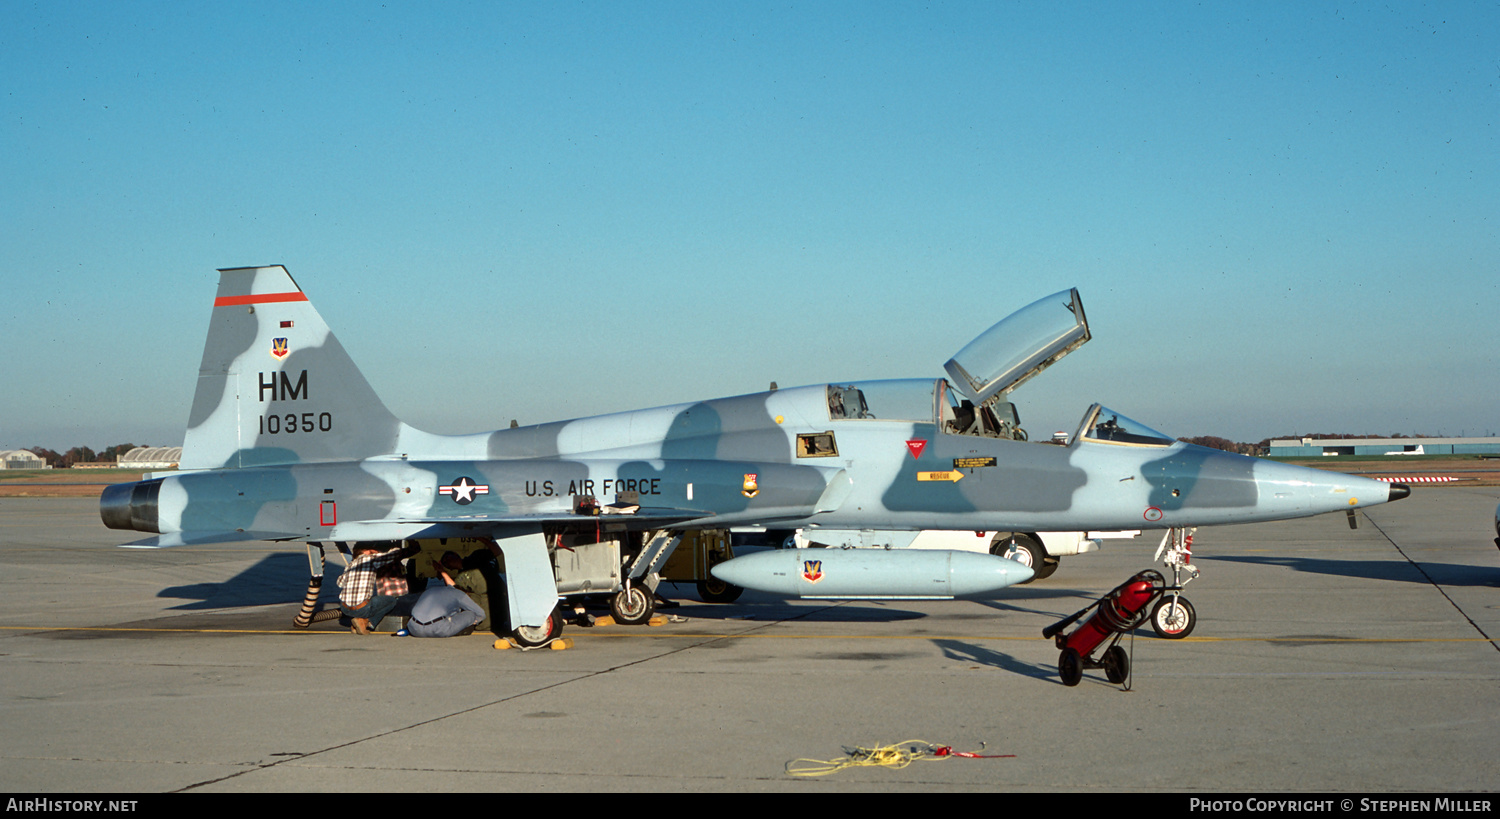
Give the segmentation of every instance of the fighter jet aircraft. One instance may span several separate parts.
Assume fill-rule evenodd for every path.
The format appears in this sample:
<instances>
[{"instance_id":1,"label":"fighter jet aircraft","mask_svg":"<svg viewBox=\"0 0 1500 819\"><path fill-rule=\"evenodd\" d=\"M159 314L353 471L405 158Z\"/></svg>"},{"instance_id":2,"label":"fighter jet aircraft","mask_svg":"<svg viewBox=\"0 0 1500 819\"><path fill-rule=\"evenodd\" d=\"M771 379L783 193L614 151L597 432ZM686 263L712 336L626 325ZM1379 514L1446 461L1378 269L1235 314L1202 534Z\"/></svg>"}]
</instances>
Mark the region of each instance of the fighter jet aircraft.
<instances>
[{"instance_id":1,"label":"fighter jet aircraft","mask_svg":"<svg viewBox=\"0 0 1500 819\"><path fill-rule=\"evenodd\" d=\"M684 532L752 525L816 532L813 540L830 546L905 545L922 529L1041 531L1168 528L1283 519L1363 507L1406 496L1407 487L1245 457L1185 444L1097 404L1088 408L1069 444L1029 441L1006 394L1089 339L1088 324L1076 289L1038 300L983 333L945 364L951 379L844 381L469 435L436 435L411 427L390 414L299 286L282 266L222 269L178 471L108 488L101 498L101 517L111 527L155 534L133 545L154 546L243 541L299 541L314 544L434 538L493 538L503 555L510 623L526 641L538 642L559 633L558 594L612 590L626 611L649 607L651 578ZM770 566L738 558L718 566L743 583L775 588L784 579L837 595L948 596L1000 588L1032 577L1029 567L993 555L901 549L827 549ZM615 566L592 571L585 548L610 543Z\"/></svg>"}]
</instances>

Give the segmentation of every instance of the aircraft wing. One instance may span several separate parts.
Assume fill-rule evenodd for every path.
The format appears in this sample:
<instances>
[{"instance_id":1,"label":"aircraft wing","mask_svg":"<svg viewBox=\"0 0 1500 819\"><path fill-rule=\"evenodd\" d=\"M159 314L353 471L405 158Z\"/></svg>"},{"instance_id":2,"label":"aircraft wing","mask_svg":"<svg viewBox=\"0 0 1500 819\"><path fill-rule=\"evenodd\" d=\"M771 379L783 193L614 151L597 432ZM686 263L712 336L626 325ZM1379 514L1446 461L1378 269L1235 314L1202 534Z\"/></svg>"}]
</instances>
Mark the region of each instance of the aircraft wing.
<instances>
[{"instance_id":1,"label":"aircraft wing","mask_svg":"<svg viewBox=\"0 0 1500 819\"><path fill-rule=\"evenodd\" d=\"M714 517L714 512L703 510L643 507L628 513L603 513L596 515L544 513L418 518L384 521L352 522L334 527L332 540L388 540L422 538L461 537L517 527L539 527L544 525L571 524L623 525L628 530L660 529L687 522ZM413 530L420 534L396 534ZM379 534L388 531L394 534Z\"/></svg>"}]
</instances>

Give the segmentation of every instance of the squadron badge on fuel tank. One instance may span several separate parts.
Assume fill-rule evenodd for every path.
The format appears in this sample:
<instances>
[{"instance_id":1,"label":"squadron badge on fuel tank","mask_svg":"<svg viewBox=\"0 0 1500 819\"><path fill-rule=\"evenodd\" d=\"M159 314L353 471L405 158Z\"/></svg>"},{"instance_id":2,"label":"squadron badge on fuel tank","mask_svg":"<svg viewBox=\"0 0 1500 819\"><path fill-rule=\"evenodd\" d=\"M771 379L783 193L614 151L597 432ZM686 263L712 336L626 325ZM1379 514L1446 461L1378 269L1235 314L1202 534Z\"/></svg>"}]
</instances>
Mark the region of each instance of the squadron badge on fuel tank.
<instances>
[{"instance_id":1,"label":"squadron badge on fuel tank","mask_svg":"<svg viewBox=\"0 0 1500 819\"><path fill-rule=\"evenodd\" d=\"M753 498L757 496L759 491L757 481L758 477L758 473L746 473L743 478L742 493L746 498Z\"/></svg>"}]
</instances>

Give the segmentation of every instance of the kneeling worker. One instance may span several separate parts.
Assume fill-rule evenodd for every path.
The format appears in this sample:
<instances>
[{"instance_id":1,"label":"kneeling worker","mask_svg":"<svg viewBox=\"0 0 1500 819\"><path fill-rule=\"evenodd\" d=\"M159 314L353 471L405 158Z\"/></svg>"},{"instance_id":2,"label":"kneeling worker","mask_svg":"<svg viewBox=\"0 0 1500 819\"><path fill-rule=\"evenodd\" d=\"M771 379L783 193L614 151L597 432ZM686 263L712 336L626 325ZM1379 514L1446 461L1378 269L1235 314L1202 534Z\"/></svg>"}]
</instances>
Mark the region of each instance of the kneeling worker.
<instances>
[{"instance_id":1,"label":"kneeling worker","mask_svg":"<svg viewBox=\"0 0 1500 819\"><path fill-rule=\"evenodd\" d=\"M404 548L397 542L386 543L384 550L377 542L356 543L353 548L353 558L336 580L340 590L340 606L351 622L351 631L362 636L377 629L382 619L400 602L405 594L406 583L402 580L390 594L381 576L383 572L392 572L399 578L401 561L418 553L421 547L415 544Z\"/></svg>"},{"instance_id":2,"label":"kneeling worker","mask_svg":"<svg viewBox=\"0 0 1500 819\"><path fill-rule=\"evenodd\" d=\"M443 584L431 583L414 604L408 624L409 634L418 637L448 637L471 632L476 624L484 618L483 609L471 600L467 594L455 587L455 580L440 564L438 570ZM451 552L444 555L444 563L448 562L449 554L457 561L457 555Z\"/></svg>"}]
</instances>

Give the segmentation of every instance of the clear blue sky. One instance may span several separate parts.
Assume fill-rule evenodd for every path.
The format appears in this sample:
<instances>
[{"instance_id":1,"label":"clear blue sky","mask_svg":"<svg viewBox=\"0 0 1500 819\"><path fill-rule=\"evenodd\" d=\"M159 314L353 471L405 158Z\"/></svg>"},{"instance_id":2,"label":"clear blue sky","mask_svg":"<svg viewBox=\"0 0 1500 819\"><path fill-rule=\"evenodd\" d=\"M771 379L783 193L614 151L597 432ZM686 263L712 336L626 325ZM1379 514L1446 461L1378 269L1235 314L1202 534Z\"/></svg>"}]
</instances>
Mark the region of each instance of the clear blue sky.
<instances>
[{"instance_id":1,"label":"clear blue sky","mask_svg":"<svg viewBox=\"0 0 1500 819\"><path fill-rule=\"evenodd\" d=\"M285 263L394 411L419 427L453 433L586 415L830 380L941 375L944 360L998 318L1056 289L1080 287L1095 340L1014 395L1032 434L1072 428L1092 400L1175 435L1213 434L1250 441L1297 431L1500 435L1500 7L1495 3L785 3L0 2L0 279L4 295L0 447L181 443L219 267Z\"/></svg>"}]
</instances>

